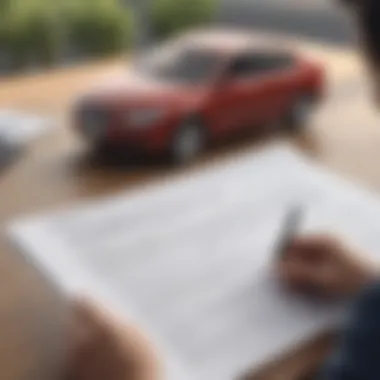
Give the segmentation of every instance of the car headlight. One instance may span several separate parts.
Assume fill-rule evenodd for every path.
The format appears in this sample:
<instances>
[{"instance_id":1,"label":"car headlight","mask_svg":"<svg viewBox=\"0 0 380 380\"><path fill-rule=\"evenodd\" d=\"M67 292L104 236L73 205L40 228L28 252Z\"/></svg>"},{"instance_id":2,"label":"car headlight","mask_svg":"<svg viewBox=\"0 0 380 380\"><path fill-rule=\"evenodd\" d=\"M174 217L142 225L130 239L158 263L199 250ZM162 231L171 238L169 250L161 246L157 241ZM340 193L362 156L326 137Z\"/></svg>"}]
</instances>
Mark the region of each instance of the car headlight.
<instances>
[{"instance_id":1,"label":"car headlight","mask_svg":"<svg viewBox=\"0 0 380 380\"><path fill-rule=\"evenodd\" d=\"M141 109L137 110L131 110L125 115L125 119L127 126L132 128L137 126L137 128L150 126L152 124L158 121L165 116L165 110L161 109Z\"/></svg>"}]
</instances>

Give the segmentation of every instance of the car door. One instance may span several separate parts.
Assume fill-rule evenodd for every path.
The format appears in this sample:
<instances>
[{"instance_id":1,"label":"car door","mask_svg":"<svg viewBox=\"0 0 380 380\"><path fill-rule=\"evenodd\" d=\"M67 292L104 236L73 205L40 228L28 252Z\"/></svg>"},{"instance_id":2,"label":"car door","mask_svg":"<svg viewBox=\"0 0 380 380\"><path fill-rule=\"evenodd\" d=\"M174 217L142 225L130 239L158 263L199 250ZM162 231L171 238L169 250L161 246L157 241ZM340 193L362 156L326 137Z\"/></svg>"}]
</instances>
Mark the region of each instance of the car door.
<instances>
[{"instance_id":1,"label":"car door","mask_svg":"<svg viewBox=\"0 0 380 380\"><path fill-rule=\"evenodd\" d=\"M257 103L259 107L253 105L251 109L250 123L263 123L276 120L284 113L291 103L295 95L296 89L295 83L296 83L297 72L296 63L292 56L286 53L268 52L263 51L261 52L257 51L251 55L255 63L254 78L251 83L252 86L251 91L252 96L250 100L252 104Z\"/></svg>"},{"instance_id":2,"label":"car door","mask_svg":"<svg viewBox=\"0 0 380 380\"><path fill-rule=\"evenodd\" d=\"M282 114L290 108L295 99L299 96L303 86L303 80L304 76L303 65L293 55L286 53L273 55L273 65L273 78L275 81L274 85L278 95L276 99L277 103L273 105L275 112Z\"/></svg>"},{"instance_id":3,"label":"car door","mask_svg":"<svg viewBox=\"0 0 380 380\"><path fill-rule=\"evenodd\" d=\"M252 55L248 53L244 53L231 60L224 72L221 79L215 89L209 107L209 111L212 116L215 134L224 134L245 126L252 120L253 108L259 109L261 100L258 92L256 95L254 88L255 78L255 67L252 63Z\"/></svg>"}]
</instances>

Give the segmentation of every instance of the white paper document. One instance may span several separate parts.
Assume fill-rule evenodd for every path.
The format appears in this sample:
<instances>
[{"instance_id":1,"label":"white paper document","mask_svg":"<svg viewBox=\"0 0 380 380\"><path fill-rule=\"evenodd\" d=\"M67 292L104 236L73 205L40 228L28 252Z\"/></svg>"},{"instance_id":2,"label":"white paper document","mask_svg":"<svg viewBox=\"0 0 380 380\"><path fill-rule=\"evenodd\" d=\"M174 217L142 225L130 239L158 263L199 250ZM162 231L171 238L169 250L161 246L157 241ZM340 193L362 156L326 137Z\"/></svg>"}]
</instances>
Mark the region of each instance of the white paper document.
<instances>
[{"instance_id":1,"label":"white paper document","mask_svg":"<svg viewBox=\"0 0 380 380\"><path fill-rule=\"evenodd\" d=\"M338 320L342 311L338 306L314 303L285 292L272 276L277 240L283 228L283 219L291 206L305 207L302 231L327 231L345 235L376 260L380 257L380 201L368 191L358 189L312 163L288 146L279 145L251 153L227 163L198 173L189 178L181 178L71 210L14 223L10 228L11 236L30 260L39 266L69 293L83 292L91 294L129 319L135 320L154 340L166 359L167 379L216 380L233 380L251 368L255 369L326 329Z\"/></svg>"}]
</instances>

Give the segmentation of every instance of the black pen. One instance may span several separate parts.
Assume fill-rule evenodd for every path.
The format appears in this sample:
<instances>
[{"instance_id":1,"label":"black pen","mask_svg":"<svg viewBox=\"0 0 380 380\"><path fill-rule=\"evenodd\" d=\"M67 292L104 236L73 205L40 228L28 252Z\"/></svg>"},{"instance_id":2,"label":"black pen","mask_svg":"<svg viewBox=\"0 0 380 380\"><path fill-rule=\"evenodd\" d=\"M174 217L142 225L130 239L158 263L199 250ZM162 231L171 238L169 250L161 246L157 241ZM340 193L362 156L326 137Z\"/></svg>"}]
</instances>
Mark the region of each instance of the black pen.
<instances>
[{"instance_id":1,"label":"black pen","mask_svg":"<svg viewBox=\"0 0 380 380\"><path fill-rule=\"evenodd\" d=\"M288 249L293 241L299 230L300 225L303 213L303 209L300 207L294 207L288 211L285 217L284 226L283 230L279 238L276 251L276 255L280 260L284 258L284 256L288 250Z\"/></svg>"}]
</instances>

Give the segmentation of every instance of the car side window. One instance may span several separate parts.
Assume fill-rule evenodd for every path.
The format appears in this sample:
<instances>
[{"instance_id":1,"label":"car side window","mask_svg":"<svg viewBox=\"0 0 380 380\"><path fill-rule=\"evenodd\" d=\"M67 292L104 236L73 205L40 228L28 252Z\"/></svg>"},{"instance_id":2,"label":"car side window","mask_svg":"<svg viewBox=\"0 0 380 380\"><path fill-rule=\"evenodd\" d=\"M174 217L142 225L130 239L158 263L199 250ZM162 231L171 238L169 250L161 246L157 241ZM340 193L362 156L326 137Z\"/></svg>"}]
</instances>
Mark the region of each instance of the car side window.
<instances>
[{"instance_id":1,"label":"car side window","mask_svg":"<svg viewBox=\"0 0 380 380\"><path fill-rule=\"evenodd\" d=\"M256 59L258 71L265 73L266 72L281 71L286 70L292 68L295 64L294 58L289 54L264 53L266 54L256 55Z\"/></svg>"},{"instance_id":2,"label":"car side window","mask_svg":"<svg viewBox=\"0 0 380 380\"><path fill-rule=\"evenodd\" d=\"M256 71L255 63L250 55L243 55L245 56L240 56L233 61L230 66L228 70L228 77L232 79L240 79L254 75Z\"/></svg>"},{"instance_id":3,"label":"car side window","mask_svg":"<svg viewBox=\"0 0 380 380\"><path fill-rule=\"evenodd\" d=\"M228 71L228 76L233 79L241 79L258 75L263 75L268 73L279 72L289 69L295 65L292 55L269 53L259 53L255 52L255 53L246 54L239 57L232 63Z\"/></svg>"}]
</instances>

